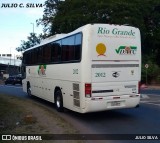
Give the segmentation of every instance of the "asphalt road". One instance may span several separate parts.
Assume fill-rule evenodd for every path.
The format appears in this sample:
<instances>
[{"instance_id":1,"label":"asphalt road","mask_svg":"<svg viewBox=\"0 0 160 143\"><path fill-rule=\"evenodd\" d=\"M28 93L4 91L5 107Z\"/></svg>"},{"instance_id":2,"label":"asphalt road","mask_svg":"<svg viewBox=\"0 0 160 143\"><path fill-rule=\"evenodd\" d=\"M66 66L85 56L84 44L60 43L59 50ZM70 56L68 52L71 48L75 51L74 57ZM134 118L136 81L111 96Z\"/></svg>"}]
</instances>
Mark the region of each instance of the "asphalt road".
<instances>
[{"instance_id":1,"label":"asphalt road","mask_svg":"<svg viewBox=\"0 0 160 143\"><path fill-rule=\"evenodd\" d=\"M77 128L79 129L81 133L86 134L98 134L121 135L122 139L125 136L130 136L130 134L134 134L136 138L136 136L140 136L140 137L146 134L149 136L156 136L158 133L159 140L149 140L150 143L156 143L160 142L160 90L142 90L141 92L142 94L141 103L139 108L129 109L114 110L110 111L82 114L76 113L66 109L64 113L58 113L59 115L71 123ZM22 91L22 87L19 85L14 86L10 86L0 85L0 93L3 93L11 95L20 97L21 98L28 98L28 96ZM34 102L40 102L40 103L45 105L45 107L51 109L52 107L54 111L55 109L52 104L38 98L33 98L35 99L30 99ZM115 143L124 142L129 143L134 141L114 141L110 141L106 140L108 141L102 141L104 142ZM139 143L143 143L142 142L148 143L148 140L137 140L133 142ZM92 135L91 140L93 136L95 137L95 135Z\"/></svg>"}]
</instances>

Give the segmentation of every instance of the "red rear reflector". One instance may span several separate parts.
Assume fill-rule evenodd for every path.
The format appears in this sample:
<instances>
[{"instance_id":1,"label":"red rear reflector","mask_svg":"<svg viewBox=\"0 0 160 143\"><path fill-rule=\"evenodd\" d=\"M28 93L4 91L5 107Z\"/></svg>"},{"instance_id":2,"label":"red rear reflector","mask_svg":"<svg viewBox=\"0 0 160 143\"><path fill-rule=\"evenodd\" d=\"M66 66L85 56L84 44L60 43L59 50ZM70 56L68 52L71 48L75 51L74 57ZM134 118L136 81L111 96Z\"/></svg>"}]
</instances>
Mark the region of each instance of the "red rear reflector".
<instances>
[{"instance_id":1,"label":"red rear reflector","mask_svg":"<svg viewBox=\"0 0 160 143\"><path fill-rule=\"evenodd\" d=\"M138 95L140 92L141 83L139 82L138 82Z\"/></svg>"},{"instance_id":2,"label":"red rear reflector","mask_svg":"<svg viewBox=\"0 0 160 143\"><path fill-rule=\"evenodd\" d=\"M85 85L85 97L86 97L90 98L91 96L91 84L87 83Z\"/></svg>"},{"instance_id":3,"label":"red rear reflector","mask_svg":"<svg viewBox=\"0 0 160 143\"><path fill-rule=\"evenodd\" d=\"M113 99L120 99L120 97L113 97Z\"/></svg>"},{"instance_id":4,"label":"red rear reflector","mask_svg":"<svg viewBox=\"0 0 160 143\"><path fill-rule=\"evenodd\" d=\"M100 98L98 99L102 99L104 98Z\"/></svg>"}]
</instances>

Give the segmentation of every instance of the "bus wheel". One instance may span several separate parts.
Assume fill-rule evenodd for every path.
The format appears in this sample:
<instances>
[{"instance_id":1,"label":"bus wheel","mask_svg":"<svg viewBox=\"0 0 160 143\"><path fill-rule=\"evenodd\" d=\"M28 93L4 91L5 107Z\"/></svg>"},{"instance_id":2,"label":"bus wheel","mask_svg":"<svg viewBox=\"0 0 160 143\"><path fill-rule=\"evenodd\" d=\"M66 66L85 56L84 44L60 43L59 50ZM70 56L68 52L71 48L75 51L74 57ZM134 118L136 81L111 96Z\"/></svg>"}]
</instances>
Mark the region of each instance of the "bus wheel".
<instances>
[{"instance_id":1,"label":"bus wheel","mask_svg":"<svg viewBox=\"0 0 160 143\"><path fill-rule=\"evenodd\" d=\"M55 100L56 108L58 112L63 112L64 111L63 108L63 101L62 94L60 90L57 90L55 94Z\"/></svg>"},{"instance_id":2,"label":"bus wheel","mask_svg":"<svg viewBox=\"0 0 160 143\"><path fill-rule=\"evenodd\" d=\"M27 87L27 93L30 98L32 96L31 92L31 88L29 84Z\"/></svg>"}]
</instances>

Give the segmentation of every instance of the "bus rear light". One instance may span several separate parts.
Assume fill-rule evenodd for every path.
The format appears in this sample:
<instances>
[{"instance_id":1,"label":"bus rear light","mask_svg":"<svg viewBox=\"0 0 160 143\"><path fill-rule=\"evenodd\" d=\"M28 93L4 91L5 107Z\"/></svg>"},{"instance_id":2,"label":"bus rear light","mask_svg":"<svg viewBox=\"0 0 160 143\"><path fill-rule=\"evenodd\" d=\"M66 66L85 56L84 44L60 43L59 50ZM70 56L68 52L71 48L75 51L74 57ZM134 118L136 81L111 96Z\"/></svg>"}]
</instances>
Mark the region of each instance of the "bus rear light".
<instances>
[{"instance_id":1,"label":"bus rear light","mask_svg":"<svg viewBox=\"0 0 160 143\"><path fill-rule=\"evenodd\" d=\"M140 94L141 83L139 81L138 84L138 94Z\"/></svg>"},{"instance_id":2,"label":"bus rear light","mask_svg":"<svg viewBox=\"0 0 160 143\"><path fill-rule=\"evenodd\" d=\"M85 97L90 98L91 96L91 84L89 83L85 83Z\"/></svg>"}]
</instances>

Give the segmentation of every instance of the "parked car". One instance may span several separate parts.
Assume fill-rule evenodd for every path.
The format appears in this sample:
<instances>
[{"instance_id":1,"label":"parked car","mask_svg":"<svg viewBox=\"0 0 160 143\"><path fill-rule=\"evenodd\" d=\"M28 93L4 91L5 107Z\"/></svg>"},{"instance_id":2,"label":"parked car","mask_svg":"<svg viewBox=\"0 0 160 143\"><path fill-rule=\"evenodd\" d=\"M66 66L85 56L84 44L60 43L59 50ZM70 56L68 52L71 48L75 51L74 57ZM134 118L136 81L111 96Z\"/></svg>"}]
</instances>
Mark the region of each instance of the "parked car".
<instances>
[{"instance_id":1,"label":"parked car","mask_svg":"<svg viewBox=\"0 0 160 143\"><path fill-rule=\"evenodd\" d=\"M5 84L13 84L13 85L17 84L21 84L22 86L22 77L18 76L10 76L10 77L6 79Z\"/></svg>"}]
</instances>

